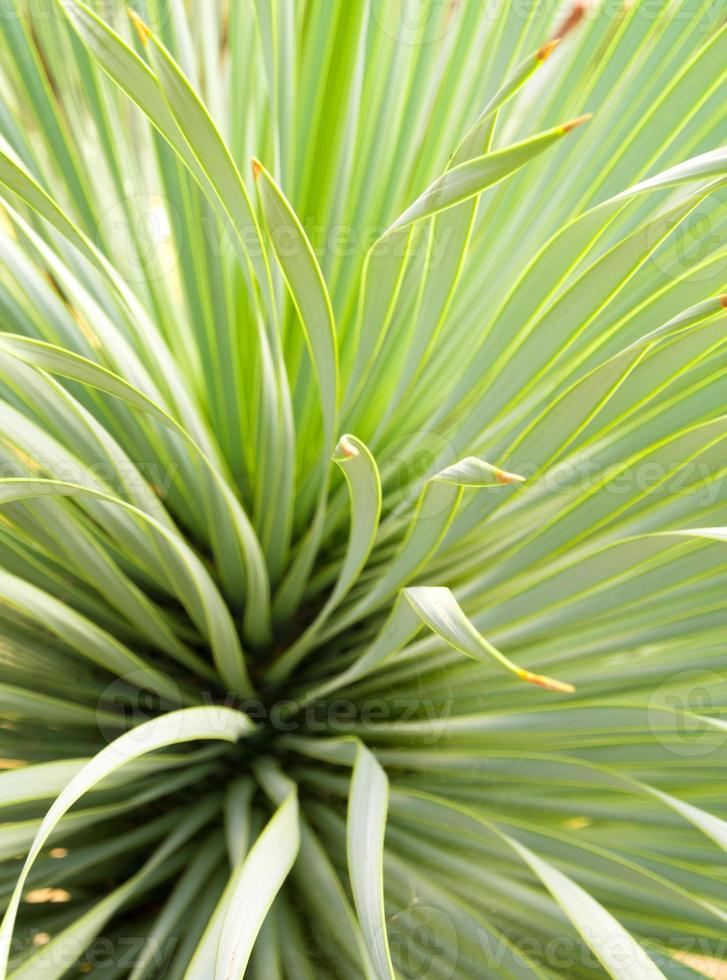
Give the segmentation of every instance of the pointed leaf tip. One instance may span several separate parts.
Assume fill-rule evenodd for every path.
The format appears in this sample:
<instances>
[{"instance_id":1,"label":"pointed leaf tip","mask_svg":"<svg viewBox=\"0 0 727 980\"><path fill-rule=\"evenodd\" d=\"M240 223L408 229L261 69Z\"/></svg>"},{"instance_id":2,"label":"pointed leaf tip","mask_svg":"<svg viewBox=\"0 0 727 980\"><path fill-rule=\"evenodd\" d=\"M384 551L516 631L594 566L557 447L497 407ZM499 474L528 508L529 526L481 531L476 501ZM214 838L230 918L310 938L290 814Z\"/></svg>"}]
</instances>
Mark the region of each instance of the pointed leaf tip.
<instances>
[{"instance_id":1,"label":"pointed leaf tip","mask_svg":"<svg viewBox=\"0 0 727 980\"><path fill-rule=\"evenodd\" d=\"M564 124L562 128L563 133L567 133L576 128L590 121L593 117L593 113L586 113Z\"/></svg>"},{"instance_id":2,"label":"pointed leaf tip","mask_svg":"<svg viewBox=\"0 0 727 980\"><path fill-rule=\"evenodd\" d=\"M497 481L502 484L507 485L507 484L522 483L526 482L526 478L518 474L512 473L498 468L495 473Z\"/></svg>"},{"instance_id":3,"label":"pointed leaf tip","mask_svg":"<svg viewBox=\"0 0 727 980\"><path fill-rule=\"evenodd\" d=\"M146 46L148 43L150 35L150 31L148 27L136 11L129 7L127 7L127 13L134 27L142 45Z\"/></svg>"},{"instance_id":4,"label":"pointed leaf tip","mask_svg":"<svg viewBox=\"0 0 727 980\"><path fill-rule=\"evenodd\" d=\"M590 5L586 0L577 0L573 4L569 13L555 32L555 36L558 40L562 40L576 28L584 18L588 12Z\"/></svg>"},{"instance_id":5,"label":"pointed leaf tip","mask_svg":"<svg viewBox=\"0 0 727 980\"><path fill-rule=\"evenodd\" d=\"M575 693L576 689L574 685L556 680L552 678L534 673L524 669L519 669L517 672L519 678L529 683L542 687L547 690L559 693Z\"/></svg>"},{"instance_id":6,"label":"pointed leaf tip","mask_svg":"<svg viewBox=\"0 0 727 980\"><path fill-rule=\"evenodd\" d=\"M560 43L561 39L560 37L556 37L540 47L536 53L536 60L541 63L547 60Z\"/></svg>"},{"instance_id":7,"label":"pointed leaf tip","mask_svg":"<svg viewBox=\"0 0 727 980\"><path fill-rule=\"evenodd\" d=\"M262 165L257 158L253 158L251 162L251 167L254 181L258 179L263 170Z\"/></svg>"}]
</instances>

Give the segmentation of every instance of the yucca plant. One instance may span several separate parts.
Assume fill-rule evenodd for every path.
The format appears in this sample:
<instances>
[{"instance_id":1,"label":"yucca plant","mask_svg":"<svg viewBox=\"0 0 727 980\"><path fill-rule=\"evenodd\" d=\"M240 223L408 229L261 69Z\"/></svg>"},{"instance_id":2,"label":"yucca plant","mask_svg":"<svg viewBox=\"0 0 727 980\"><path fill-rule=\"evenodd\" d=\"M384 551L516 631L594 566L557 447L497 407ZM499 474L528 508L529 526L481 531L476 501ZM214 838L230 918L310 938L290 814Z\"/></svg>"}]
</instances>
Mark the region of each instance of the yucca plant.
<instances>
[{"instance_id":1,"label":"yucca plant","mask_svg":"<svg viewBox=\"0 0 727 980\"><path fill-rule=\"evenodd\" d=\"M726 0L555 4L492 0L134 0L134 12L108 0L6 0L0 12L0 714L0 885L5 913L0 933L0 976L291 980L609 976L631 980L724 975L727 927L727 683L727 391L725 202L727 113Z\"/></svg>"}]
</instances>

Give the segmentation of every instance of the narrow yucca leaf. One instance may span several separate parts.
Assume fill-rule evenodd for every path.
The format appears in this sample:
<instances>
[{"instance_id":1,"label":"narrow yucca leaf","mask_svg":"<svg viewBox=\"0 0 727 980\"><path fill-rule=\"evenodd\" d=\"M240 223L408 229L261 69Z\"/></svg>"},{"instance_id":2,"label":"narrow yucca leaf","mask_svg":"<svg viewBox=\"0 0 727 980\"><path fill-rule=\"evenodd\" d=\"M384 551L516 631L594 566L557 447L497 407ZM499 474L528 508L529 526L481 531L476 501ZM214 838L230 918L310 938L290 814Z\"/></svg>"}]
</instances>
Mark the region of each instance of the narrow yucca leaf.
<instances>
[{"instance_id":1,"label":"narrow yucca leaf","mask_svg":"<svg viewBox=\"0 0 727 980\"><path fill-rule=\"evenodd\" d=\"M231 209L229 215L239 242L245 242L245 227L257 230L257 223L244 185L211 119L181 71L152 33L133 11L132 18L145 45L151 41L159 74L158 78L119 36L112 30L86 5L76 0L55 0L102 66L129 94L179 153L205 187L210 187L223 206ZM260 285L265 286L267 278L258 255L256 273L261 273ZM205 155L202 161L197 155L203 146ZM203 137L201 141L195 137L199 132Z\"/></svg>"},{"instance_id":2,"label":"narrow yucca leaf","mask_svg":"<svg viewBox=\"0 0 727 980\"><path fill-rule=\"evenodd\" d=\"M17 912L25 882L35 861L58 822L74 803L103 779L129 762L153 751L189 741L213 739L234 742L243 735L254 731L254 726L244 713L224 708L191 708L169 713L161 722L154 720L123 735L108 746L73 778L58 797L42 822L19 877L0 929L0 972L4 977Z\"/></svg>"},{"instance_id":3,"label":"narrow yucca leaf","mask_svg":"<svg viewBox=\"0 0 727 980\"><path fill-rule=\"evenodd\" d=\"M176 62L154 34L132 13L132 18L144 46L148 48L158 81L181 134L214 189L226 228L228 221L244 266L251 266L248 275L251 301L260 325L259 341L264 378L263 389L265 396L261 409L259 452L262 458L262 481L258 476L263 541L266 545L274 576L278 577L287 553L293 476L287 378L284 371L271 276L261 233L248 191L232 156L206 108ZM257 634L256 641L263 642L269 638L266 634ZM272 527L282 519L283 526Z\"/></svg>"},{"instance_id":4,"label":"narrow yucca leaf","mask_svg":"<svg viewBox=\"0 0 727 980\"><path fill-rule=\"evenodd\" d=\"M0 181L9 181L21 191L30 205L56 226L84 254L107 275L121 298L128 306L132 314L141 308L110 265L94 246L66 217L53 201L11 159L0 156ZM247 621L254 638L262 642L269 636L269 583L259 542L244 511L229 488L221 482L216 472L212 472L212 482L221 490L224 510L233 509L234 537L242 548L250 583L256 582L258 594L263 602L262 606L255 604L247 606ZM219 545L218 554L223 565L229 560L229 540L217 538ZM156 337L152 326L149 334L144 335L149 341L157 340L152 349L159 353L164 349L160 338ZM240 583L239 568L232 575L233 581ZM88 375L87 369L79 380L87 381ZM206 434L202 438L204 447L208 441ZM171 368L171 378L175 377L176 371ZM163 361L171 356L165 351ZM142 323L147 319L145 314L140 318ZM175 423L176 429L184 431L179 425ZM196 427L192 431L204 432ZM206 454L203 448L202 453L206 461ZM69 353L67 360L73 358Z\"/></svg>"},{"instance_id":5,"label":"narrow yucca leaf","mask_svg":"<svg viewBox=\"0 0 727 980\"><path fill-rule=\"evenodd\" d=\"M54 940L10 974L19 980L30 980L42 977L61 978L76 961L78 948L85 948L99 933L114 915L148 885L149 879L171 867L172 872L178 870L172 863L178 864L179 851L184 852L184 846L197 834L216 812L217 801L213 797L196 804L177 827L164 840L138 872L101 902L57 935ZM48 957L52 957L52 966L48 966Z\"/></svg>"},{"instance_id":6,"label":"narrow yucca leaf","mask_svg":"<svg viewBox=\"0 0 727 980\"><path fill-rule=\"evenodd\" d=\"M451 214L438 214L431 227L431 250L426 259L425 278L426 282L421 304L421 317L425 322L416 328L421 340L412 342L408 355L410 366L405 370L401 385L405 386L415 369L420 367L419 359L453 296L465 257L477 210L477 201L467 208L458 208ZM362 291L359 331L356 339L358 348L352 382L357 383L382 339L397 300L406 261L392 261L400 256L406 257L408 249L407 239L395 230L396 224L376 243L367 256L363 277L365 287ZM497 113L547 58L556 45L552 43L539 50L519 67L490 101L451 158L449 170L489 151Z\"/></svg>"},{"instance_id":7,"label":"narrow yucca leaf","mask_svg":"<svg viewBox=\"0 0 727 980\"><path fill-rule=\"evenodd\" d=\"M108 370L70 352L59 349L51 345L21 337L3 336L0 340L0 348L4 349L33 366L91 386L120 399L152 415L179 434L189 443L209 473L210 482L220 499L220 504L228 516L236 537L243 551L249 586L262 601L255 611L245 614L248 627L254 637L263 640L269 635L269 582L259 542L244 510L216 468L184 428L151 399Z\"/></svg>"},{"instance_id":8,"label":"narrow yucca leaf","mask_svg":"<svg viewBox=\"0 0 727 980\"><path fill-rule=\"evenodd\" d=\"M378 976L382 980L394 980L395 975L389 949L384 902L383 871L383 854L388 798L388 779L373 755L362 744L356 750L349 802L347 840L349 868L354 899L364 935Z\"/></svg>"},{"instance_id":9,"label":"narrow yucca leaf","mask_svg":"<svg viewBox=\"0 0 727 980\"><path fill-rule=\"evenodd\" d=\"M273 408L263 406L262 435L269 444L261 448L266 464L263 468L268 486L265 498L276 500L281 492L279 504L270 508L270 513L288 515L290 491L285 477L281 480L277 468L289 449L287 387L280 375L279 343L273 322L272 285L258 226L244 182L206 109L169 55L137 17L135 22L145 42L152 38L160 78L156 77L132 49L85 5L74 1L69 4L61 4L83 40L104 69L132 98L181 158L208 197L219 210L225 227L231 230L248 279L248 285L254 305L258 304L257 289L262 290L263 306L257 318L258 334L267 387L276 389L282 400L282 419L268 418ZM263 641L267 634L267 625L251 624L255 640Z\"/></svg>"},{"instance_id":10,"label":"narrow yucca leaf","mask_svg":"<svg viewBox=\"0 0 727 980\"><path fill-rule=\"evenodd\" d=\"M376 463L368 448L354 436L346 435L339 440L334 456L334 460L343 473L349 490L351 515L349 537L345 558L342 564L333 590L314 621L295 643L286 651L283 659L286 667L298 663L314 644L316 638L332 614L354 585L373 549L378 531L382 500L380 477Z\"/></svg>"},{"instance_id":11,"label":"narrow yucca leaf","mask_svg":"<svg viewBox=\"0 0 727 980\"><path fill-rule=\"evenodd\" d=\"M452 168L434 182L390 227L387 233L392 233L465 201L497 183L515 172L567 134L592 117L585 115L517 144L468 161Z\"/></svg>"},{"instance_id":12,"label":"narrow yucca leaf","mask_svg":"<svg viewBox=\"0 0 727 980\"><path fill-rule=\"evenodd\" d=\"M724 316L725 306L722 297L714 297L697 304L648 333L574 383L550 405L518 436L511 449L514 455L521 449L525 458L532 459L534 451L551 464L553 457L548 455L548 450L557 448L559 454L567 450L569 444L605 404L614 391L636 367L650 346L662 342L710 322L716 317ZM573 409L578 405L578 415ZM532 448L528 443L528 438L533 444Z\"/></svg>"},{"instance_id":13,"label":"narrow yucca leaf","mask_svg":"<svg viewBox=\"0 0 727 980\"><path fill-rule=\"evenodd\" d=\"M314 474L310 477L311 485L318 493L318 501L310 528L276 597L275 610L277 617L285 622L297 609L319 547L324 524L331 453L335 442L339 409L339 380L336 325L329 295L318 261L302 226L280 189L262 165L254 159L253 172L260 193L265 221L300 323L315 371L322 419L322 455L314 466Z\"/></svg>"},{"instance_id":14,"label":"narrow yucca leaf","mask_svg":"<svg viewBox=\"0 0 727 980\"><path fill-rule=\"evenodd\" d=\"M467 457L431 476L425 483L418 498L416 510L410 521L398 553L385 570L380 579L352 608L344 612L334 627L338 630L355 621L412 579L437 550L459 507L465 488L501 487L524 482L522 477L499 468L477 457Z\"/></svg>"},{"instance_id":15,"label":"narrow yucca leaf","mask_svg":"<svg viewBox=\"0 0 727 980\"><path fill-rule=\"evenodd\" d=\"M437 798L415 793L403 793L404 810L410 803L414 814L432 808L451 812L455 828L463 822L471 820L495 835L518 854L523 861L543 883L601 963L609 975L629 980L644 977L663 980L664 976L648 955L620 924L596 901L572 880L511 837L466 808Z\"/></svg>"},{"instance_id":16,"label":"narrow yucca leaf","mask_svg":"<svg viewBox=\"0 0 727 980\"><path fill-rule=\"evenodd\" d=\"M110 950L109 976L351 980L414 976L689 980L722 967L727 857L724 763L727 416L725 412L725 3L534 5L424 2L420 4L307 0L202 5L147 0L132 11L84 0L10 1L0 23L0 774L0 891L6 916L0 933L11 977L95 973L98 949Z\"/></svg>"},{"instance_id":17,"label":"narrow yucca leaf","mask_svg":"<svg viewBox=\"0 0 727 980\"><path fill-rule=\"evenodd\" d=\"M258 160L252 163L254 177L260 192L266 224L298 314L318 380L320 401L323 418L323 444L326 455L332 449L337 425L339 393L335 319L325 282L313 249L294 211L271 176Z\"/></svg>"},{"instance_id":18,"label":"narrow yucca leaf","mask_svg":"<svg viewBox=\"0 0 727 980\"><path fill-rule=\"evenodd\" d=\"M254 269L265 303L271 304L269 273L265 261L265 252L249 250L247 245L251 232L260 243L260 232L247 189L224 142L207 110L180 68L155 35L131 12L132 18L144 44L148 49L159 85L183 137L205 173L233 223L234 234L239 240L244 254Z\"/></svg>"},{"instance_id":19,"label":"narrow yucca leaf","mask_svg":"<svg viewBox=\"0 0 727 980\"><path fill-rule=\"evenodd\" d=\"M179 689L160 672L155 670L116 639L87 619L23 580L2 571L0 575L0 595L31 620L35 620L78 652L84 657L122 677L130 674L143 679L149 690L155 691L163 697L178 703L180 696ZM26 484L11 487L12 496L5 499L18 499L31 498L38 489ZM187 666L200 668L193 656Z\"/></svg>"},{"instance_id":20,"label":"narrow yucca leaf","mask_svg":"<svg viewBox=\"0 0 727 980\"><path fill-rule=\"evenodd\" d=\"M0 501L31 499L49 495L91 495L129 510L153 532L175 557L176 566L167 566L180 598L187 608L190 616L203 630L209 640L216 666L229 689L243 696L249 695L253 690L238 637L228 610L204 566L183 539L123 501L82 486L54 481L32 480L0 480ZM187 666L196 667L196 658L192 657ZM155 689L160 687L157 679Z\"/></svg>"},{"instance_id":21,"label":"narrow yucca leaf","mask_svg":"<svg viewBox=\"0 0 727 980\"><path fill-rule=\"evenodd\" d=\"M290 782L284 789L286 795L271 819L233 873L218 942L214 971L220 977L243 977L259 931L267 914L290 871L300 847L298 812L297 787ZM200 979L209 972L199 972Z\"/></svg>"},{"instance_id":22,"label":"narrow yucca leaf","mask_svg":"<svg viewBox=\"0 0 727 980\"><path fill-rule=\"evenodd\" d=\"M221 858L224 846L217 833L213 832L198 849L193 859L180 876L163 909L148 936L148 941L129 976L140 978L153 971L155 965L174 929L178 928L184 916L190 912L197 898L200 883L206 880Z\"/></svg>"},{"instance_id":23,"label":"narrow yucca leaf","mask_svg":"<svg viewBox=\"0 0 727 980\"><path fill-rule=\"evenodd\" d=\"M357 682L383 666L414 637L423 623L455 650L483 663L496 662L519 679L558 693L574 693L573 685L517 667L481 635L467 617L450 590L442 587L409 587L402 590L390 616L385 622L378 637L353 664L331 681L306 693L301 700L301 706Z\"/></svg>"},{"instance_id":24,"label":"narrow yucca leaf","mask_svg":"<svg viewBox=\"0 0 727 980\"><path fill-rule=\"evenodd\" d=\"M403 591L405 597L428 626L451 646L471 657L484 661L495 660L520 679L558 693L573 693L576 689L571 685L517 667L497 650L472 626L449 589L426 587L411 587Z\"/></svg>"},{"instance_id":25,"label":"narrow yucca leaf","mask_svg":"<svg viewBox=\"0 0 727 980\"><path fill-rule=\"evenodd\" d=\"M452 165L456 166L482 154L476 152L479 147L489 151L492 135L492 131L497 113L519 90L537 69L541 67L553 53L562 39L561 37L556 37L540 47L519 64L496 93L487 103L451 158Z\"/></svg>"},{"instance_id":26,"label":"narrow yucca leaf","mask_svg":"<svg viewBox=\"0 0 727 980\"><path fill-rule=\"evenodd\" d=\"M164 387L170 391L186 425L206 442L207 437L200 422L199 414L184 388L175 362L166 348L150 318L122 278L89 238L74 223L23 167L0 147L0 182L7 187L11 194L28 205L55 228L107 279L113 292L128 316L128 322L138 338L143 338L141 347L147 351L149 362L158 377L164 377Z\"/></svg>"}]
</instances>

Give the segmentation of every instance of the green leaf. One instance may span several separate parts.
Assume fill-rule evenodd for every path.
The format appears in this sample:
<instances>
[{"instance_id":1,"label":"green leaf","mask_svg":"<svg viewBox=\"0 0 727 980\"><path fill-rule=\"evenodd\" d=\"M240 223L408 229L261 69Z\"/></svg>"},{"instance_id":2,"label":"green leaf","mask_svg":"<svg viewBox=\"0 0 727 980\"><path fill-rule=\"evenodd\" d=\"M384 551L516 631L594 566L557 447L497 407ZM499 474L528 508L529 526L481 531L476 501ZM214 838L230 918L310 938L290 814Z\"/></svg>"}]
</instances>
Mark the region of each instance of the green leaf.
<instances>
[{"instance_id":1,"label":"green leaf","mask_svg":"<svg viewBox=\"0 0 727 980\"><path fill-rule=\"evenodd\" d=\"M289 794L266 826L233 876L229 890L216 959L215 974L220 976L239 977L244 975L257 935L276 896L289 874L298 853L300 842L298 819L297 788L292 784Z\"/></svg>"},{"instance_id":2,"label":"green leaf","mask_svg":"<svg viewBox=\"0 0 727 980\"><path fill-rule=\"evenodd\" d=\"M571 685L532 672L516 666L481 635L469 620L449 589L438 587L408 587L402 594L430 629L456 650L484 663L496 661L521 680L561 693L573 693L576 689Z\"/></svg>"},{"instance_id":3,"label":"green leaf","mask_svg":"<svg viewBox=\"0 0 727 980\"><path fill-rule=\"evenodd\" d=\"M394 980L395 975L388 943L384 898L384 841L388 803L388 778L372 753L361 744L357 747L352 777L348 811L347 845L349 870L354 900L365 940L378 976L382 980Z\"/></svg>"},{"instance_id":4,"label":"green leaf","mask_svg":"<svg viewBox=\"0 0 727 980\"><path fill-rule=\"evenodd\" d=\"M198 899L200 888L208 882L211 873L218 865L223 853L223 843L215 832L200 844L193 858L178 879L162 910L148 934L143 948L130 974L130 980L138 980L146 976L153 976L166 945L176 929L181 928L181 924L191 912Z\"/></svg>"},{"instance_id":5,"label":"green leaf","mask_svg":"<svg viewBox=\"0 0 727 980\"><path fill-rule=\"evenodd\" d=\"M55 980L65 975L78 959L78 950L88 947L113 916L158 878L161 871L165 876L177 869L179 853L192 837L200 831L216 812L218 800L210 799L199 801L182 819L180 823L154 852L139 871L86 913L56 935L49 943L10 974L11 980L37 980L44 977Z\"/></svg>"},{"instance_id":6,"label":"green leaf","mask_svg":"<svg viewBox=\"0 0 727 980\"><path fill-rule=\"evenodd\" d=\"M351 521L347 549L333 590L313 622L297 641L283 655L269 672L268 679L273 682L298 664L312 647L322 628L356 582L373 548L378 530L382 499L380 478L376 462L367 447L354 436L344 435L338 444L334 460L342 471L348 487L350 499Z\"/></svg>"},{"instance_id":7,"label":"green leaf","mask_svg":"<svg viewBox=\"0 0 727 980\"><path fill-rule=\"evenodd\" d=\"M179 534L162 525L132 505L97 490L59 481L10 479L0 481L0 502L46 496L89 495L117 505L132 513L152 531L157 539L171 554L174 563L167 563L169 574L190 614L209 638L217 668L231 691L235 690L244 697L254 691L247 671L243 654L232 618L213 581L202 562Z\"/></svg>"},{"instance_id":8,"label":"green leaf","mask_svg":"<svg viewBox=\"0 0 727 980\"><path fill-rule=\"evenodd\" d=\"M648 955L619 923L586 891L557 869L511 838L508 842L548 889L609 974L624 980L664 980L665 976Z\"/></svg>"},{"instance_id":9,"label":"green leaf","mask_svg":"<svg viewBox=\"0 0 727 980\"><path fill-rule=\"evenodd\" d=\"M338 423L339 390L336 328L334 315L324 278L312 247L295 212L267 170L255 159L253 169L262 204L266 225L298 315L318 381L319 396L323 420L323 450L326 460L333 447Z\"/></svg>"},{"instance_id":10,"label":"green leaf","mask_svg":"<svg viewBox=\"0 0 727 980\"><path fill-rule=\"evenodd\" d=\"M25 883L34 863L57 824L75 802L102 780L129 762L156 750L195 740L220 740L234 743L241 737L255 730L247 716L240 712L220 707L182 709L145 723L122 735L104 749L78 772L55 801L41 823L18 879L0 928L0 976L6 977L8 957L18 909Z\"/></svg>"},{"instance_id":11,"label":"green leaf","mask_svg":"<svg viewBox=\"0 0 727 980\"><path fill-rule=\"evenodd\" d=\"M131 676L172 703L179 703L180 689L171 679L152 667L113 636L48 593L19 578L4 571L0 571L0 595L5 603L9 603L66 643L83 657L120 677ZM16 499L32 495L34 489L21 481Z\"/></svg>"},{"instance_id":12,"label":"green leaf","mask_svg":"<svg viewBox=\"0 0 727 980\"><path fill-rule=\"evenodd\" d=\"M632 980L642 977L663 980L664 976L646 952L609 912L576 882L489 821L482 818L469 808L424 794L406 792L401 795L409 799L414 806L431 804L437 810L449 812L455 828L470 822L488 830L514 851L542 882L610 976Z\"/></svg>"},{"instance_id":13,"label":"green leaf","mask_svg":"<svg viewBox=\"0 0 727 980\"><path fill-rule=\"evenodd\" d=\"M549 130L509 147L473 159L452 168L431 184L423 193L390 227L386 234L392 233L463 202L475 196L514 173L579 125L591 117L585 116Z\"/></svg>"},{"instance_id":14,"label":"green leaf","mask_svg":"<svg viewBox=\"0 0 727 980\"><path fill-rule=\"evenodd\" d=\"M356 621L406 585L436 552L455 515L466 487L485 488L521 483L524 478L500 469L477 457L467 457L435 474L426 481L417 500L415 511L397 554L388 564L377 582L369 588L367 594L342 614L335 624L336 632Z\"/></svg>"},{"instance_id":15,"label":"green leaf","mask_svg":"<svg viewBox=\"0 0 727 980\"><path fill-rule=\"evenodd\" d=\"M235 538L240 545L248 577L248 586L258 598L258 602L247 605L246 622L252 635L262 640L269 635L269 582L260 545L245 511L232 491L211 461L183 428L152 400L110 371L73 353L40 341L4 334L0 338L0 347L32 366L92 386L152 415L178 434L190 444L208 472L211 486L219 500L219 505L230 524Z\"/></svg>"}]
</instances>

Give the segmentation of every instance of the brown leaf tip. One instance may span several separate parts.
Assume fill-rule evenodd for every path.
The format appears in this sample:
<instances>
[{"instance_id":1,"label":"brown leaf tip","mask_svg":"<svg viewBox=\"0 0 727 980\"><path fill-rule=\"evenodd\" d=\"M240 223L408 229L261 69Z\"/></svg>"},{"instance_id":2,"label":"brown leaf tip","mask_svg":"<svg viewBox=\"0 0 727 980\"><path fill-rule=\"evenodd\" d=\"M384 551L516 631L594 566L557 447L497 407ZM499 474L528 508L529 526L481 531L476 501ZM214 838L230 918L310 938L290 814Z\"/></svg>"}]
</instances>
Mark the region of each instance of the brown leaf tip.
<instances>
[{"instance_id":1,"label":"brown leaf tip","mask_svg":"<svg viewBox=\"0 0 727 980\"><path fill-rule=\"evenodd\" d=\"M727 308L727 293L721 295L720 300L722 307Z\"/></svg>"},{"instance_id":2,"label":"brown leaf tip","mask_svg":"<svg viewBox=\"0 0 727 980\"><path fill-rule=\"evenodd\" d=\"M561 39L559 36L551 40L539 48L536 54L536 60L541 63L547 60L560 43Z\"/></svg>"},{"instance_id":3,"label":"brown leaf tip","mask_svg":"<svg viewBox=\"0 0 727 980\"><path fill-rule=\"evenodd\" d=\"M562 128L563 133L567 133L576 128L590 121L593 117L593 113L587 113L564 124Z\"/></svg>"},{"instance_id":4,"label":"brown leaf tip","mask_svg":"<svg viewBox=\"0 0 727 980\"><path fill-rule=\"evenodd\" d=\"M555 37L559 39L563 39L575 29L585 17L589 9L590 5L586 0L576 0L567 16L555 32Z\"/></svg>"},{"instance_id":5,"label":"brown leaf tip","mask_svg":"<svg viewBox=\"0 0 727 980\"><path fill-rule=\"evenodd\" d=\"M546 676L533 673L524 669L520 669L517 674L522 680L544 688L544 689L558 693L574 693L576 689L572 684L562 682Z\"/></svg>"},{"instance_id":6,"label":"brown leaf tip","mask_svg":"<svg viewBox=\"0 0 727 980\"><path fill-rule=\"evenodd\" d=\"M253 179L257 180L262 172L263 168L261 163L255 158L253 158L251 164Z\"/></svg>"},{"instance_id":7,"label":"brown leaf tip","mask_svg":"<svg viewBox=\"0 0 727 980\"><path fill-rule=\"evenodd\" d=\"M150 35L150 32L148 27L139 15L132 8L128 7L127 12L142 45L147 46Z\"/></svg>"}]
</instances>

